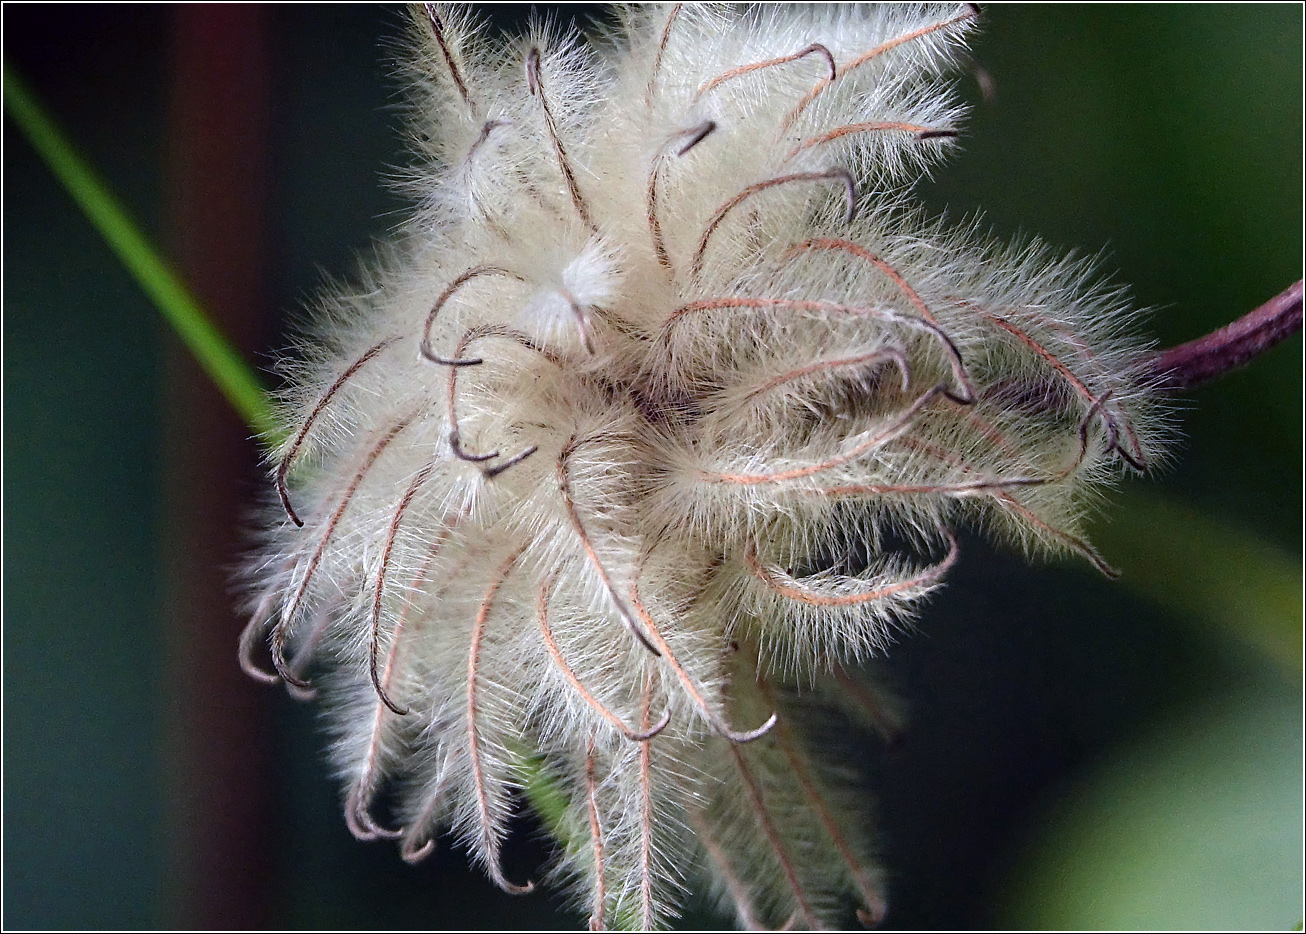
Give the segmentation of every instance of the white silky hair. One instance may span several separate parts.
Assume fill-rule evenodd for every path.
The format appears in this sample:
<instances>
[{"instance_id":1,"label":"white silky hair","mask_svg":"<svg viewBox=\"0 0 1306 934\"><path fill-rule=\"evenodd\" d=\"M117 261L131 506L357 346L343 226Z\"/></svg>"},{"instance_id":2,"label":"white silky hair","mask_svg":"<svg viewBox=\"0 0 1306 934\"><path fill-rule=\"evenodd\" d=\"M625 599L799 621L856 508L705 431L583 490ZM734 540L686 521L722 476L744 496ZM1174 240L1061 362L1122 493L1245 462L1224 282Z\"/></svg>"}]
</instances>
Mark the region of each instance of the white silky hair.
<instances>
[{"instance_id":1,"label":"white silky hair","mask_svg":"<svg viewBox=\"0 0 1306 934\"><path fill-rule=\"evenodd\" d=\"M883 917L886 899L858 777L838 759L839 734L894 715L854 666L883 651L959 557L955 527L965 522L1027 547L1076 552L1109 571L1080 531L1084 514L1104 484L1163 455L1167 428L1124 297L1083 261L1056 256L1038 243L996 244L973 222L954 229L915 208L910 185L947 151L966 114L949 85L978 16L972 5L669 5L624 7L592 42L537 22L523 38L494 37L466 7L414 6L409 59L416 214L355 287L334 289L288 359L274 472L283 504L268 510L264 547L251 563L258 604L241 646L247 671L305 692L311 671L329 708L349 827L360 838L397 837L405 859L420 860L448 829L505 890L528 887L504 876L498 857L523 791L546 781L566 804L549 821L562 845L550 878L570 884L592 927L664 927L691 885L707 886L744 926L836 926ZM277 673L260 670L251 651L267 638ZM372 814L384 799L396 828Z\"/></svg>"}]
</instances>

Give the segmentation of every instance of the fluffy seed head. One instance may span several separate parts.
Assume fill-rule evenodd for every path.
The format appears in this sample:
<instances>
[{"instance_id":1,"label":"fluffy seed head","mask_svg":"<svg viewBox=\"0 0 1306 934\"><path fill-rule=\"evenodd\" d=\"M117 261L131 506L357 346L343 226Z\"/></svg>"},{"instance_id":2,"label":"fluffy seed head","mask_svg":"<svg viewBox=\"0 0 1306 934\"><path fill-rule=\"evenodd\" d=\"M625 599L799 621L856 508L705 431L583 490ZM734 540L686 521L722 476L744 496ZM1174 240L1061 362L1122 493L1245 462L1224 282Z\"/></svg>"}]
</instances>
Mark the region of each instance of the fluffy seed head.
<instances>
[{"instance_id":1,"label":"fluffy seed head","mask_svg":"<svg viewBox=\"0 0 1306 934\"><path fill-rule=\"evenodd\" d=\"M359 838L397 837L405 859L419 860L449 828L503 888L520 892L528 883L505 878L497 857L525 781L551 781L563 794L557 876L572 880L593 926L659 926L674 914L686 889L706 885L747 925L836 925L885 911L861 794L835 754L850 719L891 725L890 705L851 666L881 650L959 558L955 527L966 522L1027 547L1076 552L1109 571L1078 530L1094 489L1158 456L1159 417L1119 292L1095 283L1086 264L929 220L910 205L909 184L948 148L964 114L946 84L978 15L971 5L728 8L680 4L624 10L619 26L590 45L537 25L524 39L494 39L464 9L430 5L413 9L417 215L357 291L328 297L283 401L286 440L274 456L280 499L254 572L260 596L241 650L251 673L306 691L312 665L331 709L348 824ZM266 637L277 674L256 667L250 653ZM392 828L372 813L388 788Z\"/></svg>"}]
</instances>

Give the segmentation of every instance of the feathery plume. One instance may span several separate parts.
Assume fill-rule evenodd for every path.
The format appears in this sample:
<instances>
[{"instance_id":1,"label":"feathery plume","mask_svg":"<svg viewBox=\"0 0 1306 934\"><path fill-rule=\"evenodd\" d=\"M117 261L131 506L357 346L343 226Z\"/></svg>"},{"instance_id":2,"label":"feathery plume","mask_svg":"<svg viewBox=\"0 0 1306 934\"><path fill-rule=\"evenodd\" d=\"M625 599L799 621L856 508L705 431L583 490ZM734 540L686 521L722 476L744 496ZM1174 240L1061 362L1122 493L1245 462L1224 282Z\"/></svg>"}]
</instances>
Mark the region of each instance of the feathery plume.
<instances>
[{"instance_id":1,"label":"feathery plume","mask_svg":"<svg viewBox=\"0 0 1306 934\"><path fill-rule=\"evenodd\" d=\"M1164 413L1121 292L1098 282L1086 262L1058 257L1035 242L1010 247L924 217L910 202L910 184L949 149L965 114L946 84L978 19L974 5L734 6L677 4L623 9L619 25L593 44L539 25L519 40L492 37L464 7L415 6L411 61L420 210L358 291L330 296L280 409L287 439L272 459L280 506L270 509L242 662L250 672L306 691L318 681L331 713L348 826L360 839L397 838L404 859L420 860L449 829L499 886L517 893L533 883L506 877L498 857L533 761L568 800L556 877L571 879L592 928L665 926L690 886L710 889L744 926L838 926L882 918L887 903L857 777L837 759L842 735L855 721L893 730L891 709L853 667L883 649L959 559L956 527L968 523L1028 549L1075 552L1110 573L1080 530L1091 497L1126 470L1142 470L1163 452ZM275 675L251 657L268 641ZM383 797L395 826L377 816Z\"/></svg>"}]
</instances>

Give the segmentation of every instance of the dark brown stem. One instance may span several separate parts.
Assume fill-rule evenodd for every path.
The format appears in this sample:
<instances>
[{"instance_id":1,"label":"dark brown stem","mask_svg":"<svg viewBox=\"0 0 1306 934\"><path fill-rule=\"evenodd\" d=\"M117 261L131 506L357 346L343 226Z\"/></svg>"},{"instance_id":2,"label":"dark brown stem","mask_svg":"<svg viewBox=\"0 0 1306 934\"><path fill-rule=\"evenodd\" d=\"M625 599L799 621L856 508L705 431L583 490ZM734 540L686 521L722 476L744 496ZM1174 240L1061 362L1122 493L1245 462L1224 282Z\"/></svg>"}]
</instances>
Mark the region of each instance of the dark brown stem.
<instances>
[{"instance_id":1,"label":"dark brown stem","mask_svg":"<svg viewBox=\"0 0 1306 934\"><path fill-rule=\"evenodd\" d=\"M247 545L232 518L246 510L257 459L248 431L179 344L169 343L160 371L161 429L169 442L160 448L160 572L160 620L167 620L150 652L164 665L156 683L159 800L161 874L156 923L171 929L261 929L278 924L276 769L269 700L234 666L222 663L242 624L233 614L228 566ZM168 69L159 69L159 103L168 102L161 213L178 269L216 323L248 357L261 348L269 306L267 290L273 119L278 14L253 5L182 5L168 9ZM62 849L85 853L122 815L102 815ZM86 38L87 16L57 13L63 31ZM67 687L83 691L91 686L85 680ZM7 787L7 808L19 779ZM92 715L107 726L107 710Z\"/></svg>"},{"instance_id":2,"label":"dark brown stem","mask_svg":"<svg viewBox=\"0 0 1306 934\"><path fill-rule=\"evenodd\" d=\"M1158 353L1152 361L1152 369L1166 389L1181 390L1200 385L1246 364L1253 359L1301 330L1303 322L1303 282L1299 280L1285 291L1236 321L1205 336Z\"/></svg>"}]
</instances>

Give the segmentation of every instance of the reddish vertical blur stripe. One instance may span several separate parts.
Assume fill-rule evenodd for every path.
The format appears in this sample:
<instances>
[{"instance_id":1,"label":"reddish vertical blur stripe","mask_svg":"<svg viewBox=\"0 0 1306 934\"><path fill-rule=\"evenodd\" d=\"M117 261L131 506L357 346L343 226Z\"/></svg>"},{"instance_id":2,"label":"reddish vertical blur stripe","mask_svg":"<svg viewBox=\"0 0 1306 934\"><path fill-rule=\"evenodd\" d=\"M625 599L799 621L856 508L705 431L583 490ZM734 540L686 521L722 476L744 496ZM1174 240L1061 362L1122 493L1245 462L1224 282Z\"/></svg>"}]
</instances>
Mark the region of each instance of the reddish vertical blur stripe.
<instances>
[{"instance_id":1,"label":"reddish vertical blur stripe","mask_svg":"<svg viewBox=\"0 0 1306 934\"><path fill-rule=\"evenodd\" d=\"M247 543L241 530L249 515L249 500L258 483L257 452L249 432L177 342L172 342L165 364L165 527L161 530L168 584L165 625L170 634L166 722L170 797L166 893L171 923L182 928L262 928L272 921L270 909L274 865L267 737L272 722L269 689L251 682L237 667L235 651L242 620L235 614L231 572ZM249 357L262 346L264 226L269 98L268 13L261 5L181 5L172 12L172 49L166 201L170 250L191 286L222 328Z\"/></svg>"}]
</instances>

